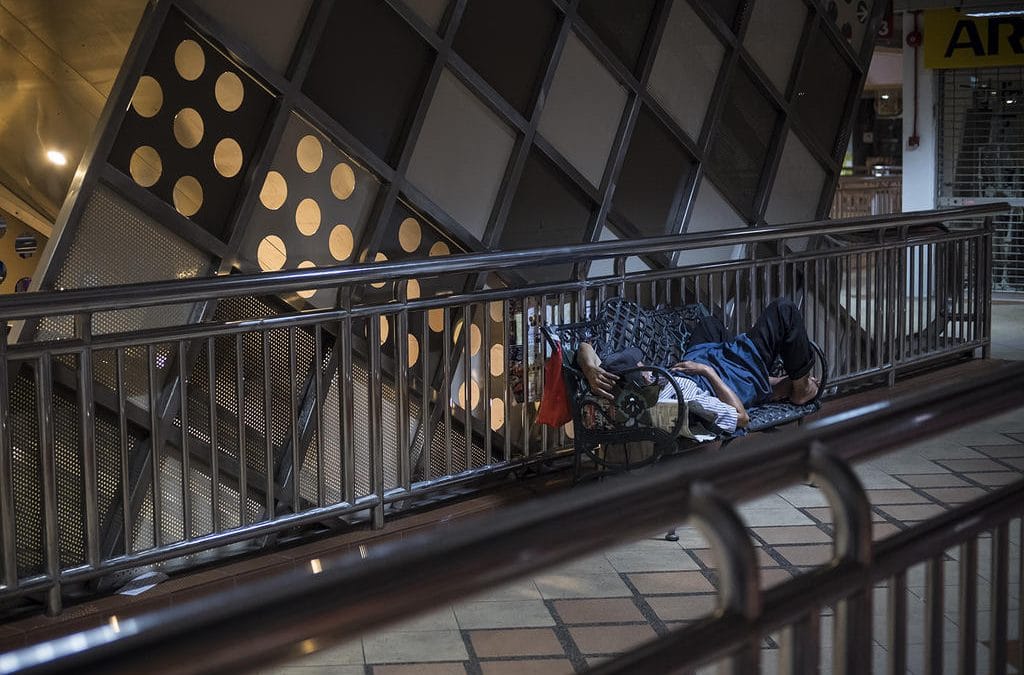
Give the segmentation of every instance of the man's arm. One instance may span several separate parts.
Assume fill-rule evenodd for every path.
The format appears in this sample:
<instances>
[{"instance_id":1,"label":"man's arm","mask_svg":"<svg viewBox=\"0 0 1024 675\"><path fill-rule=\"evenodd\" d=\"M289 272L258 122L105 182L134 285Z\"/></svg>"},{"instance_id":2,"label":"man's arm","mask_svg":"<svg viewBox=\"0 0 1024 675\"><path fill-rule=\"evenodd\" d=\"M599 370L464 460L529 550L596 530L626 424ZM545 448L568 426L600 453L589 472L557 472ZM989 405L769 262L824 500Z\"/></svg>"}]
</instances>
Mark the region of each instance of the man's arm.
<instances>
[{"instance_id":1,"label":"man's arm","mask_svg":"<svg viewBox=\"0 0 1024 675\"><path fill-rule=\"evenodd\" d=\"M745 428L749 423L749 416L742 402L731 388L726 385L715 370L707 365L686 360L675 365L672 369L687 373L703 376L713 388L715 396L725 403L736 409L737 413L737 428Z\"/></svg>"},{"instance_id":2,"label":"man's arm","mask_svg":"<svg viewBox=\"0 0 1024 675\"><path fill-rule=\"evenodd\" d=\"M614 401L613 387L617 384L619 377L601 368L601 360L589 343L584 342L580 344L576 354L576 362L584 374L593 393Z\"/></svg>"}]
</instances>

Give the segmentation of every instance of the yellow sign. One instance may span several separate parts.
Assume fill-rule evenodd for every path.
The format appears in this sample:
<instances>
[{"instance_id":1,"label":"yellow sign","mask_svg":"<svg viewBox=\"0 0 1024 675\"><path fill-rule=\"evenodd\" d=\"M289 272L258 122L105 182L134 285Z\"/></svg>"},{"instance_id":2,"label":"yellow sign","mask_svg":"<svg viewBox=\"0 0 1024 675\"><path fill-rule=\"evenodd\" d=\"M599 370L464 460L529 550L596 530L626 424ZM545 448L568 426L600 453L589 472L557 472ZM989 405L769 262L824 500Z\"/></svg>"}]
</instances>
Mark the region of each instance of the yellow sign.
<instances>
[{"instance_id":1,"label":"yellow sign","mask_svg":"<svg viewBox=\"0 0 1024 675\"><path fill-rule=\"evenodd\" d=\"M971 17L960 11L949 9L925 11L924 58L925 67L934 69L973 68L997 66L1024 66L1024 15L981 17Z\"/></svg>"}]
</instances>

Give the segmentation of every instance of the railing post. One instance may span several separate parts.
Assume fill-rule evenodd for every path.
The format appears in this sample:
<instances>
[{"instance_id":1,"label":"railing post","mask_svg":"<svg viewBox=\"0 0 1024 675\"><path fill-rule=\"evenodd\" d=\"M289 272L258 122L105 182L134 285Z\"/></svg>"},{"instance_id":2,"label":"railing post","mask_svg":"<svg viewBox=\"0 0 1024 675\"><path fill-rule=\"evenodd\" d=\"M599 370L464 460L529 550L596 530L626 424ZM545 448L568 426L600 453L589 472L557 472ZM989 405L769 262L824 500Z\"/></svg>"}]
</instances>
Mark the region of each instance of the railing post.
<instances>
[{"instance_id":1,"label":"railing post","mask_svg":"<svg viewBox=\"0 0 1024 675\"><path fill-rule=\"evenodd\" d=\"M690 516L701 528L717 555L719 582L719 613L729 613L751 622L760 616L762 602L759 569L754 548L745 525L733 505L728 502L708 484L698 482L691 485L689 505ZM723 675L746 675L760 671L760 647L761 635L751 631L744 643L729 657L729 662L719 671Z\"/></svg>"},{"instance_id":2,"label":"railing post","mask_svg":"<svg viewBox=\"0 0 1024 675\"><path fill-rule=\"evenodd\" d=\"M834 554L837 562L869 567L872 561L872 532L870 503L858 478L850 466L831 455L822 443L814 442L809 452L809 464L813 481L819 484L831 504L835 525ZM835 608L835 648L837 653L833 661L833 672L839 675L860 675L871 671L872 615L871 609L872 591L870 586L859 590L838 603Z\"/></svg>"},{"instance_id":3,"label":"railing post","mask_svg":"<svg viewBox=\"0 0 1024 675\"><path fill-rule=\"evenodd\" d=\"M62 602L60 572L60 546L58 514L52 399L53 393L52 364L48 352L37 359L36 380L38 438L38 449L41 460L41 483L43 503L43 515L44 535L42 545L44 557L44 567L49 583L47 590L46 613L52 616L58 614L62 609Z\"/></svg>"},{"instance_id":4,"label":"railing post","mask_svg":"<svg viewBox=\"0 0 1024 675\"><path fill-rule=\"evenodd\" d=\"M87 564L94 568L99 566L101 557L100 553L96 454L95 437L92 337L92 313L82 313L75 316L76 333L83 345L80 353L78 367L78 401L80 420L80 449L82 460L82 471L86 537Z\"/></svg>"},{"instance_id":5,"label":"railing post","mask_svg":"<svg viewBox=\"0 0 1024 675\"><path fill-rule=\"evenodd\" d=\"M15 516L12 445L10 435L12 430L9 419L9 383L10 371L8 359L7 345L9 325L7 321L0 319L0 540L2 540L3 582L7 589L14 589L18 584L17 552Z\"/></svg>"},{"instance_id":6,"label":"railing post","mask_svg":"<svg viewBox=\"0 0 1024 675\"><path fill-rule=\"evenodd\" d=\"M979 293L981 297L982 317L981 326L985 343L982 349L983 358L991 358L992 316L992 296L993 292L992 267L994 232L994 216L985 216L984 225L985 233L981 239L981 249L979 253Z\"/></svg>"},{"instance_id":7,"label":"railing post","mask_svg":"<svg viewBox=\"0 0 1024 675\"><path fill-rule=\"evenodd\" d=\"M369 456L370 488L376 500L371 509L372 526L377 530L384 526L384 466L382 404L382 390L380 328L382 315L374 314L368 318L369 383L368 392L368 408Z\"/></svg>"}]
</instances>

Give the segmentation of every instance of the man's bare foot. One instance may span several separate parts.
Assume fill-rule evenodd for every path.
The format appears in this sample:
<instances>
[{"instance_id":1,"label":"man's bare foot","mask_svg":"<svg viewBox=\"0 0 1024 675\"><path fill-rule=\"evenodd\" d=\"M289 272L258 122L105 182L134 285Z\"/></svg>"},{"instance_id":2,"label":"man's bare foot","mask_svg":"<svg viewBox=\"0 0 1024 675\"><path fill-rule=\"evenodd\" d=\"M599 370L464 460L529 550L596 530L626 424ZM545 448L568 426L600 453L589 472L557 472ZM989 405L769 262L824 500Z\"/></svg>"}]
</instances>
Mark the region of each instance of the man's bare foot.
<instances>
[{"instance_id":1,"label":"man's bare foot","mask_svg":"<svg viewBox=\"0 0 1024 675\"><path fill-rule=\"evenodd\" d=\"M790 400L797 405L802 405L813 400L817 396L819 387L819 380L809 375L792 382L792 387L790 395Z\"/></svg>"}]
</instances>

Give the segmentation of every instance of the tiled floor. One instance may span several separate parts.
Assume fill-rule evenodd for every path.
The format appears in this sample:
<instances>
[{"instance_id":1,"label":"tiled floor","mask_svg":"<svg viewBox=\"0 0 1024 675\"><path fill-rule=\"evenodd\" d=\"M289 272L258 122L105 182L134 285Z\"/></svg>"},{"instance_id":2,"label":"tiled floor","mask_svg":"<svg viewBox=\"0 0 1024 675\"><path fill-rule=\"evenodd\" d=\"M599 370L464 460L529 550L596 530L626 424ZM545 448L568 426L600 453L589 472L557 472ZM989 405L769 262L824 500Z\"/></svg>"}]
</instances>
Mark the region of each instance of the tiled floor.
<instances>
[{"instance_id":1,"label":"tiled floor","mask_svg":"<svg viewBox=\"0 0 1024 675\"><path fill-rule=\"evenodd\" d=\"M325 649L294 663L264 671L281 675L313 675L317 673L385 675L572 673L710 613L715 608L715 555L697 529L682 526L679 542L669 542L657 535L557 568L339 647ZM857 472L871 499L876 541L1019 478L1024 472L1024 411L1015 411L857 466ZM763 586L778 584L830 559L833 521L824 495L814 487L797 485L741 506L740 512L757 547ZM919 565L908 572L908 664L910 673L923 673L925 570ZM993 358L1024 358L1024 304L994 304ZM945 568L946 672L954 672L959 619L959 551L950 550ZM978 547L979 673L987 673L990 565L988 539ZM875 588L874 671L885 672L888 588ZM830 672L833 616L827 607L821 617L822 672ZM1010 636L1019 635L1020 584L1010 583ZM778 641L770 638L764 642L762 672L775 673L778 666ZM1011 570L1019 569L1020 529L1012 529Z\"/></svg>"}]
</instances>

